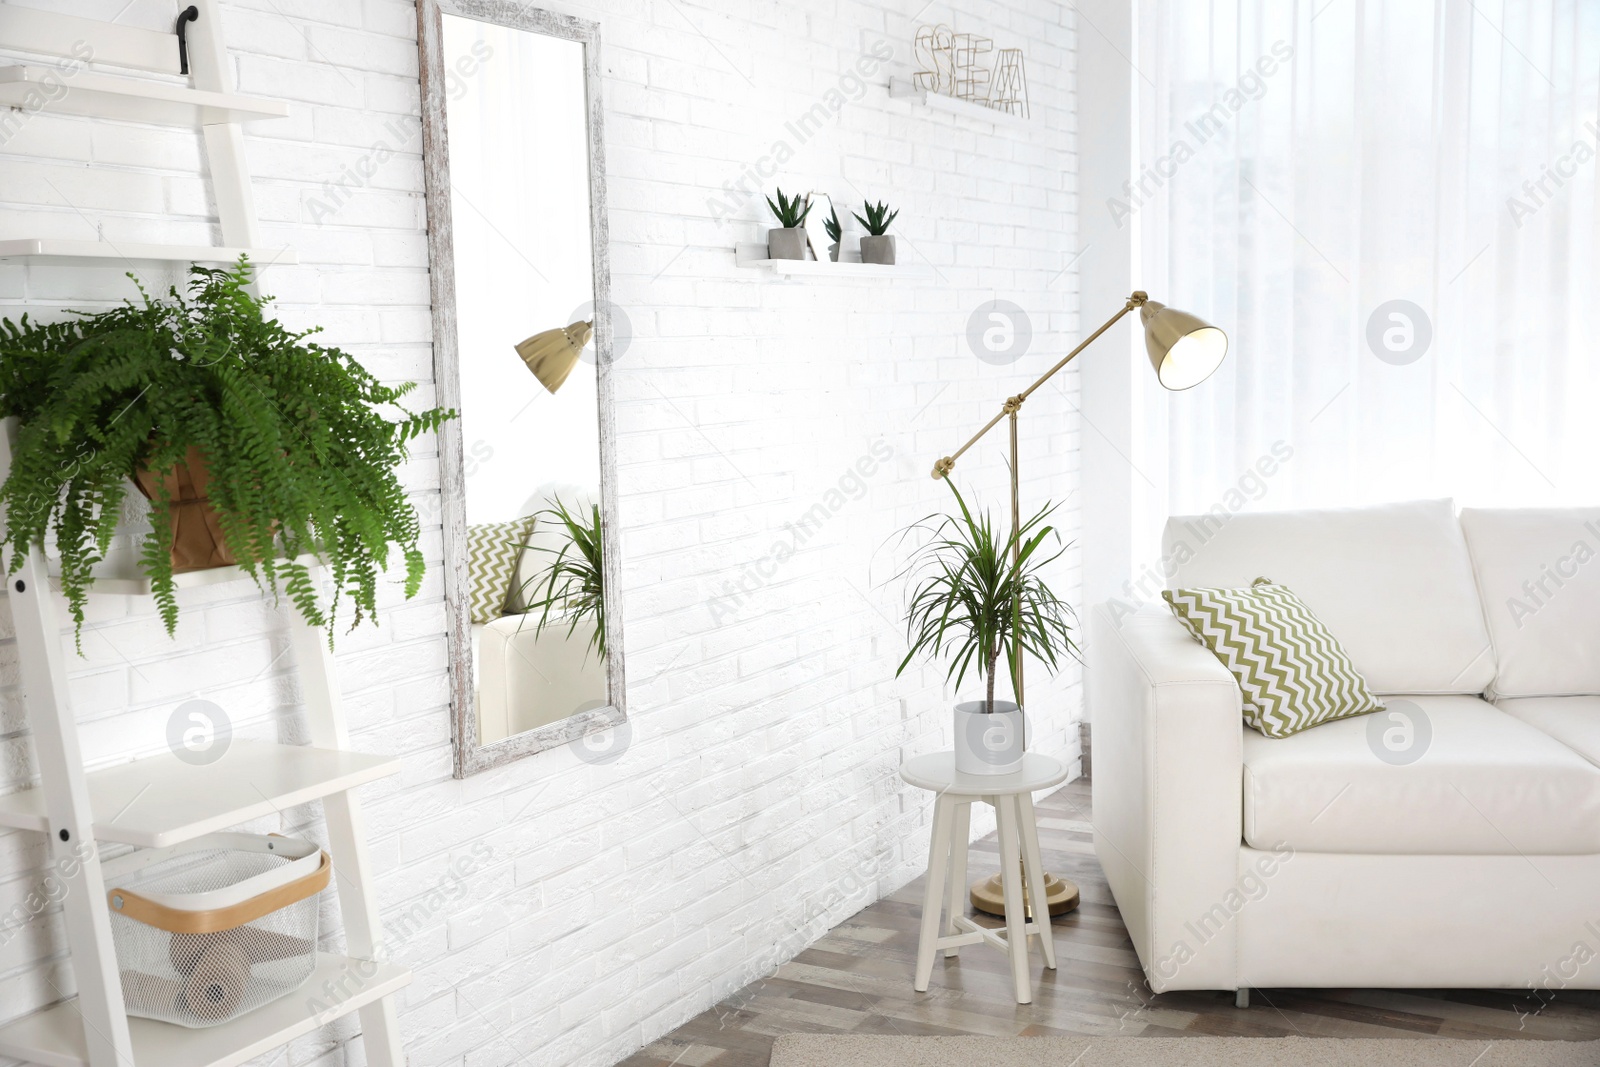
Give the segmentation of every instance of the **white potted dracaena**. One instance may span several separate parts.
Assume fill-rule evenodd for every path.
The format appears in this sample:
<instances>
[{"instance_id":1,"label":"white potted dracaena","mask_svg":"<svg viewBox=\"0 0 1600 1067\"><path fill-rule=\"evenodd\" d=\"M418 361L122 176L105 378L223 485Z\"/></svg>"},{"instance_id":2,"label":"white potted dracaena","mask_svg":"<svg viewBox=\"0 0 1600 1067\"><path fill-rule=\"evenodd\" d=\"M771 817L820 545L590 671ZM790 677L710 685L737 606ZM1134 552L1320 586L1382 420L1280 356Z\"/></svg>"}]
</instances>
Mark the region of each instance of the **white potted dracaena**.
<instances>
[{"instance_id":1,"label":"white potted dracaena","mask_svg":"<svg viewBox=\"0 0 1600 1067\"><path fill-rule=\"evenodd\" d=\"M1072 633L1075 616L1070 606L1057 597L1040 575L1065 550L1054 527L1046 523L1055 506L1049 504L1008 535L999 535L987 510L975 515L952 484L960 515L931 516L907 528L902 537L920 533L925 539L898 577L908 582L907 635L910 647L897 672L897 677L918 657L944 660L958 689L972 667L987 681L984 698L955 705L955 765L958 773L1001 776L1021 769L1026 746L1025 711L1014 701L996 699L996 680L1003 660L1015 694L1020 656L1032 656L1054 675L1065 658L1078 656Z\"/></svg>"}]
</instances>

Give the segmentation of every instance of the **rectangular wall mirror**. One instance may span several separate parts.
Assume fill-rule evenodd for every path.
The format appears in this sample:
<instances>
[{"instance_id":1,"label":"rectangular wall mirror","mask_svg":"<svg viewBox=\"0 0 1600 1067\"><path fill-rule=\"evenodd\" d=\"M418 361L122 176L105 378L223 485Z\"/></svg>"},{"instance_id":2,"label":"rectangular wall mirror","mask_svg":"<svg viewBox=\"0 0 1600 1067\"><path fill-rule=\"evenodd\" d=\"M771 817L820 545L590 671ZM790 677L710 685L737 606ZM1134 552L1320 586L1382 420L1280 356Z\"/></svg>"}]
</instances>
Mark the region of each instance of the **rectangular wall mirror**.
<instances>
[{"instance_id":1,"label":"rectangular wall mirror","mask_svg":"<svg viewBox=\"0 0 1600 1067\"><path fill-rule=\"evenodd\" d=\"M625 721L620 612L617 608L613 410L598 26L591 22L495 0L422 0L419 9L436 382L440 403L461 412L441 435L440 448L456 777L464 776L614 727Z\"/></svg>"}]
</instances>

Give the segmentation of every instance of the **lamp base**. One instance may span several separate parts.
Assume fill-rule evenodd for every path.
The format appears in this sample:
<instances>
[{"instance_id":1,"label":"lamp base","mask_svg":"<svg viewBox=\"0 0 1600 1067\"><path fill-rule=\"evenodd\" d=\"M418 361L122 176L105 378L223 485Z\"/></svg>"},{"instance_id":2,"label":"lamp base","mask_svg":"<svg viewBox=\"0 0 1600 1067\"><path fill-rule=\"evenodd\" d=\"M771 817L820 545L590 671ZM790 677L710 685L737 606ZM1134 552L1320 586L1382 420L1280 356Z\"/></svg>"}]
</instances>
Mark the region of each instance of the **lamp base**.
<instances>
[{"instance_id":1,"label":"lamp base","mask_svg":"<svg viewBox=\"0 0 1600 1067\"><path fill-rule=\"evenodd\" d=\"M1044 874L1048 912L1053 917L1067 913L1077 908L1080 902L1079 888L1074 883L1047 872ZM973 907L988 914L1003 918L1005 914L1003 887L1000 875L996 874L989 878L975 882L970 887L969 898ZM1024 885L1024 900L1027 904L1026 883Z\"/></svg>"}]
</instances>

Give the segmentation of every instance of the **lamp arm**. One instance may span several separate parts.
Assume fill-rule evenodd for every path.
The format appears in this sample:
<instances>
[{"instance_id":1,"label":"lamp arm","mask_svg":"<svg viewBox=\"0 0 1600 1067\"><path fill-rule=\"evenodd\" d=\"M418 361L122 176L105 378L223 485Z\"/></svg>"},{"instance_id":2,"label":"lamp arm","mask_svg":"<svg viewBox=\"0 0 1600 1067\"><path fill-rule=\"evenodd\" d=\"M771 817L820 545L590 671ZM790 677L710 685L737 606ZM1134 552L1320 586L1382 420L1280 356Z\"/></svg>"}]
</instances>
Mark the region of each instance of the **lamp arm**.
<instances>
[{"instance_id":1,"label":"lamp arm","mask_svg":"<svg viewBox=\"0 0 1600 1067\"><path fill-rule=\"evenodd\" d=\"M985 425L954 453L938 460L933 468L932 477L937 479L947 476L958 459L1004 418L1015 413L1032 393L1061 370L1100 336L1114 325L1130 311L1147 303L1147 294L1142 291L1135 291L1127 300L1124 307L1086 338L1054 366L1018 395L1008 398L999 413Z\"/></svg>"}]
</instances>

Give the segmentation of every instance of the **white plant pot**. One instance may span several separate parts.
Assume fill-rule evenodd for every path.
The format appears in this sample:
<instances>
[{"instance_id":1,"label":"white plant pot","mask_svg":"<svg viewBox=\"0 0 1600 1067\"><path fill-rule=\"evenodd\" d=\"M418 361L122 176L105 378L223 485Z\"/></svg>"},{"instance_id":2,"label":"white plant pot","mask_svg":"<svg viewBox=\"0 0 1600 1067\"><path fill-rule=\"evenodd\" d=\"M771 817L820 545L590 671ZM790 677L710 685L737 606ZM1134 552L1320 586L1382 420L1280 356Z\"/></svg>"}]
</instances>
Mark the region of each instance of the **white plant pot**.
<instances>
[{"instance_id":1,"label":"white plant pot","mask_svg":"<svg viewBox=\"0 0 1600 1067\"><path fill-rule=\"evenodd\" d=\"M984 701L971 701L958 704L955 709L955 768L957 773L975 775L1005 775L1015 773L1021 769L1026 749L1026 724L1024 711L1014 702L995 700L993 714L984 714Z\"/></svg>"}]
</instances>

